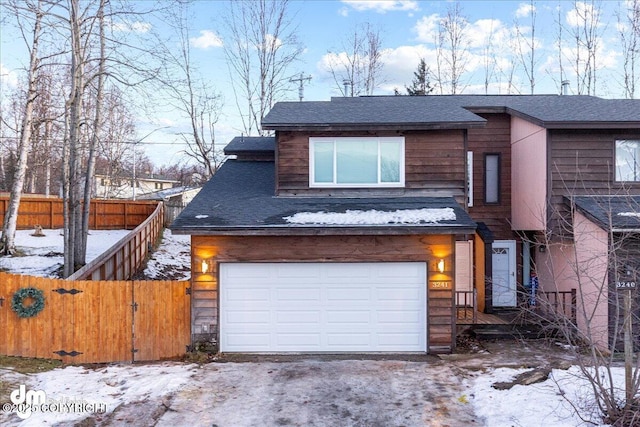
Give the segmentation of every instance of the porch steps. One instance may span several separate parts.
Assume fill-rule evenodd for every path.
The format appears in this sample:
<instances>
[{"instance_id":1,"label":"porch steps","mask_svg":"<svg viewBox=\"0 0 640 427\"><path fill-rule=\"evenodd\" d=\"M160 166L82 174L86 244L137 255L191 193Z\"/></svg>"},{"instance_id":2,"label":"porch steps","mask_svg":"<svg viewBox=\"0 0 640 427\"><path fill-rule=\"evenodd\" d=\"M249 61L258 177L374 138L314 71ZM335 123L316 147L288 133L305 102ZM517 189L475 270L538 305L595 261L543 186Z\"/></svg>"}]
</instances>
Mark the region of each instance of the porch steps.
<instances>
[{"instance_id":1,"label":"porch steps","mask_svg":"<svg viewBox=\"0 0 640 427\"><path fill-rule=\"evenodd\" d=\"M470 333L479 340L504 340L527 339L537 339L548 336L548 330L544 330L538 325L526 325L502 324L500 325L473 325L470 329Z\"/></svg>"}]
</instances>

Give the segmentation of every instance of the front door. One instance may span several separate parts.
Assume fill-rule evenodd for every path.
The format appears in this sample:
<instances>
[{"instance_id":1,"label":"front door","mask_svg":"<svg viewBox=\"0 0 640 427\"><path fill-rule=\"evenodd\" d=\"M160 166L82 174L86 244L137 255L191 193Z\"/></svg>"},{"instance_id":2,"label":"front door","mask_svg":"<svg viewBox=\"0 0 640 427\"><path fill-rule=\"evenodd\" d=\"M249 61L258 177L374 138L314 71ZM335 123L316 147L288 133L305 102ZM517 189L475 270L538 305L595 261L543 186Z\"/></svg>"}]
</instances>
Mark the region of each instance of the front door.
<instances>
[{"instance_id":1,"label":"front door","mask_svg":"<svg viewBox=\"0 0 640 427\"><path fill-rule=\"evenodd\" d=\"M492 302L494 307L515 307L517 302L516 291L516 242L512 240L498 240L493 242L492 247Z\"/></svg>"}]
</instances>

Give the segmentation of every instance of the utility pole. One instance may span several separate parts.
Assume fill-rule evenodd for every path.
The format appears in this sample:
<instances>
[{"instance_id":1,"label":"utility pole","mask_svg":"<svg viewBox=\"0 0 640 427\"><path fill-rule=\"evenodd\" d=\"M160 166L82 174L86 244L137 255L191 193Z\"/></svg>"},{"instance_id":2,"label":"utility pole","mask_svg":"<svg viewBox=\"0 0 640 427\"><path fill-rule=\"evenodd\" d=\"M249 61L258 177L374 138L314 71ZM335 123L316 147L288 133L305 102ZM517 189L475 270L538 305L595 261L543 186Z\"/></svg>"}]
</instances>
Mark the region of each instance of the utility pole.
<instances>
[{"instance_id":1,"label":"utility pole","mask_svg":"<svg viewBox=\"0 0 640 427\"><path fill-rule=\"evenodd\" d=\"M299 82L299 101L302 102L304 97L304 83L311 80L313 76L304 76L304 72L301 72L299 77L297 78L292 78L288 81L293 82Z\"/></svg>"}]
</instances>

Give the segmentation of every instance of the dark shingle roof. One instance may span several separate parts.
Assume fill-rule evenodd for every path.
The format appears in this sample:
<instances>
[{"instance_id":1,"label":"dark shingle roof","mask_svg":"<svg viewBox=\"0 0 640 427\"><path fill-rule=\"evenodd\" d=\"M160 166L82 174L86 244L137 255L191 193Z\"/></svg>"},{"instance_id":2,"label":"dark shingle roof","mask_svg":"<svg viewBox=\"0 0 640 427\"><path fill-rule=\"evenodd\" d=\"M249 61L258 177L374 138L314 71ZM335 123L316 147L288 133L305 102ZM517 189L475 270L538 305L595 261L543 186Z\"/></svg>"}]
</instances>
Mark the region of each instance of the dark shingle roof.
<instances>
[{"instance_id":1,"label":"dark shingle roof","mask_svg":"<svg viewBox=\"0 0 640 427\"><path fill-rule=\"evenodd\" d=\"M601 196L574 196L565 198L565 203L570 206L573 201L578 210L605 230L610 231L623 231L633 229L637 230L640 229L640 196L626 195L603 195Z\"/></svg>"},{"instance_id":2,"label":"dark shingle roof","mask_svg":"<svg viewBox=\"0 0 640 427\"><path fill-rule=\"evenodd\" d=\"M249 153L267 153L275 151L275 137L257 137L239 136L233 138L224 149L224 153L227 155L233 155Z\"/></svg>"},{"instance_id":3,"label":"dark shingle roof","mask_svg":"<svg viewBox=\"0 0 640 427\"><path fill-rule=\"evenodd\" d=\"M170 228L178 234L222 234L245 233L249 230L260 232L273 232L279 234L297 234L314 233L318 230L347 229L364 234L369 232L378 233L410 232L421 233L462 233L473 232L476 226L469 216L451 197L399 197L365 198L309 197L274 197L274 163L228 160L204 187L173 223ZM406 209L422 209L425 208L452 208L456 216L456 220L444 220L437 223L367 225L347 225L290 224L283 218L302 212L345 212L349 210L375 210L389 212Z\"/></svg>"},{"instance_id":4,"label":"dark shingle roof","mask_svg":"<svg viewBox=\"0 0 640 427\"><path fill-rule=\"evenodd\" d=\"M501 111L522 117L547 128L579 126L604 127L640 127L640 100L622 100L604 99L591 96L549 95L435 95L431 96L384 96L333 98L329 101L301 102L278 102L262 121L263 129L326 128L342 129L374 126L410 129L447 128L482 126L486 121L473 112L486 111Z\"/></svg>"}]
</instances>

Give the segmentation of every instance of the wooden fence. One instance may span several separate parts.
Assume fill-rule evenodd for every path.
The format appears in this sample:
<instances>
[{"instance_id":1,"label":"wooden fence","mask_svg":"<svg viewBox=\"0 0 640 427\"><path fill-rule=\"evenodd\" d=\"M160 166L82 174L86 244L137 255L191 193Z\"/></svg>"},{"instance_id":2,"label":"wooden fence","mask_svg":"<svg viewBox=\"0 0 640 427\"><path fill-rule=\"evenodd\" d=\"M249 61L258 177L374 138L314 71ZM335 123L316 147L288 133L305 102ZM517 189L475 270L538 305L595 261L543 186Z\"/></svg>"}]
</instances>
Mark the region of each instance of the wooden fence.
<instances>
[{"instance_id":1,"label":"wooden fence","mask_svg":"<svg viewBox=\"0 0 640 427\"><path fill-rule=\"evenodd\" d=\"M151 215L126 236L101 255L71 275L67 280L129 280L145 261L147 256L160 236L163 229L164 214L162 202L153 202L158 204Z\"/></svg>"},{"instance_id":2,"label":"wooden fence","mask_svg":"<svg viewBox=\"0 0 640 427\"><path fill-rule=\"evenodd\" d=\"M90 229L133 229L141 223L155 211L158 201L103 200L99 199L93 199L90 206ZM43 197L23 197L19 206L17 225L18 229L31 229L38 225L45 229L63 228L63 199ZM0 223L2 223L9 204L9 197L0 195Z\"/></svg>"},{"instance_id":3,"label":"wooden fence","mask_svg":"<svg viewBox=\"0 0 640 427\"><path fill-rule=\"evenodd\" d=\"M190 307L189 282L167 281L71 281L0 273L0 355L60 359L66 363L92 363L122 361L146 361L179 357L184 355L190 342ZM36 288L43 293L45 301L43 310L33 317L21 318L12 308L12 299L18 290L30 287ZM29 306L30 302L27 297L24 304Z\"/></svg>"}]
</instances>

